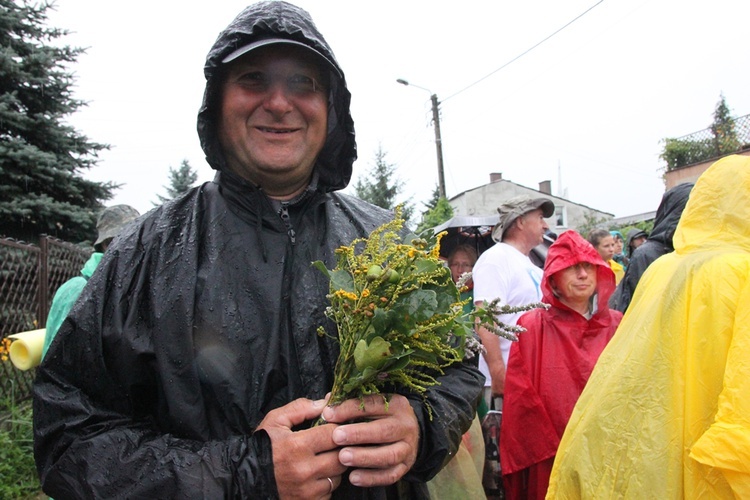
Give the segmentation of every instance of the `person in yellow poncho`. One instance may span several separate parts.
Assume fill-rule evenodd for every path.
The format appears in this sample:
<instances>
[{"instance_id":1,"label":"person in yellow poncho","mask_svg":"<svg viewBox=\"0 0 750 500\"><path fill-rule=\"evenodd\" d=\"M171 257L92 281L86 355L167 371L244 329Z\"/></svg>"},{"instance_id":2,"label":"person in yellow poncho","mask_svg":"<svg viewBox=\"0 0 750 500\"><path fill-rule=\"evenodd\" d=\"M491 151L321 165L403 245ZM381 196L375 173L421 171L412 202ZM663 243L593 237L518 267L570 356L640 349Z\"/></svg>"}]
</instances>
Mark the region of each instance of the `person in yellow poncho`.
<instances>
[{"instance_id":1,"label":"person in yellow poncho","mask_svg":"<svg viewBox=\"0 0 750 500\"><path fill-rule=\"evenodd\" d=\"M574 410L559 447L548 490L547 499L656 498L750 498L750 157L730 156L716 162L698 180L680 220L673 240L675 251L658 259L648 268L615 335L602 354Z\"/></svg>"}]
</instances>

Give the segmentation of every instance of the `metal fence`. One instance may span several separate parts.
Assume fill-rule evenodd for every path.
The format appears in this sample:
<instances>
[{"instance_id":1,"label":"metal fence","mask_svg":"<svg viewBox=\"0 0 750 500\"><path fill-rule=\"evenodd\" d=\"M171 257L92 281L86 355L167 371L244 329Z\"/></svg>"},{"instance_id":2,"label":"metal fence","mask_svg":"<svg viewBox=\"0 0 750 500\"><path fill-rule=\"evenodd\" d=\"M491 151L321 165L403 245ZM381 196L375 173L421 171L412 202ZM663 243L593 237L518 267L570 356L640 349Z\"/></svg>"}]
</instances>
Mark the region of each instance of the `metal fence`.
<instances>
[{"instance_id":1,"label":"metal fence","mask_svg":"<svg viewBox=\"0 0 750 500\"><path fill-rule=\"evenodd\" d=\"M727 127L730 131L728 135L734 140L741 149L750 146L750 115L745 115L731 120L731 125ZM717 143L717 134L713 126L709 128L678 138L678 140L697 142Z\"/></svg>"},{"instance_id":2,"label":"metal fence","mask_svg":"<svg viewBox=\"0 0 750 500\"><path fill-rule=\"evenodd\" d=\"M81 269L92 252L92 248L86 248L43 235L38 246L9 239L0 239L0 340L12 334L45 327L50 304L56 290L67 280L79 274ZM8 361L0 363L0 407L14 399L18 401L27 398L31 392L31 386L34 374L32 370L25 372L18 370Z\"/></svg>"},{"instance_id":3,"label":"metal fence","mask_svg":"<svg viewBox=\"0 0 750 500\"><path fill-rule=\"evenodd\" d=\"M722 127L713 126L708 128L682 137L666 139L665 149L662 157L667 163L667 171L694 164L708 161L726 155L750 149L750 114L741 117L732 119Z\"/></svg>"}]
</instances>

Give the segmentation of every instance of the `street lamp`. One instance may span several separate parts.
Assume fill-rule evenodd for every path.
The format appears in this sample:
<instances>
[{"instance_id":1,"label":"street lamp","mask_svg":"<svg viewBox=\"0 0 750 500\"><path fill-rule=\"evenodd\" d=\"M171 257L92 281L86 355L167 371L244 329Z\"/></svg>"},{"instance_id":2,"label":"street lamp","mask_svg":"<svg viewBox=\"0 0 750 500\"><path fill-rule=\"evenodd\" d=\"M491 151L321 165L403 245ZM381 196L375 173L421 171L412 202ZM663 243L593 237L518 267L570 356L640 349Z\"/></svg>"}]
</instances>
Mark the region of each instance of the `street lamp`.
<instances>
[{"instance_id":1,"label":"street lamp","mask_svg":"<svg viewBox=\"0 0 750 500\"><path fill-rule=\"evenodd\" d=\"M437 156L438 168L438 185L440 197L446 198L442 149L439 115L439 103L437 95L433 93L428 89L411 83L404 79L396 79L397 83L407 86L415 87L426 91L431 94L433 118Z\"/></svg>"}]
</instances>

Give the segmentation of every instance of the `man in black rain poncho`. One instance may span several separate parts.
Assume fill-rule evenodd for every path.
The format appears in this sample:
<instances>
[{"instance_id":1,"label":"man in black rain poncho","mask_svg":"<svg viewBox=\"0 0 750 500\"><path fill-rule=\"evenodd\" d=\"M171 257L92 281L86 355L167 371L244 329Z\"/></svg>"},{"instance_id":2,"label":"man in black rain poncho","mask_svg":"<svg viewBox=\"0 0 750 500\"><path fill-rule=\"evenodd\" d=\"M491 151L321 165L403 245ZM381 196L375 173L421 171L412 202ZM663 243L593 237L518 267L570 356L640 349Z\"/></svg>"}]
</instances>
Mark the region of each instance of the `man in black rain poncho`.
<instances>
[{"instance_id":1,"label":"man in black rain poncho","mask_svg":"<svg viewBox=\"0 0 750 500\"><path fill-rule=\"evenodd\" d=\"M641 278L650 264L663 255L674 251L673 242L673 237L694 183L684 183L673 187L664 194L655 216L653 229L645 242L635 249L631 256L624 276L609 301L609 307L624 313L628 308Z\"/></svg>"},{"instance_id":2,"label":"man in black rain poncho","mask_svg":"<svg viewBox=\"0 0 750 500\"><path fill-rule=\"evenodd\" d=\"M471 423L483 381L477 369L465 364L454 365L427 394L435 416L430 420L419 395L394 395L386 412L381 398L368 398L364 414L355 399L330 409L322 401L331 386L338 345L315 331L320 324L335 336L335 326L324 317L328 282L310 263L318 259L333 268L335 249L369 233L393 215L335 191L347 186L356 154L348 91L334 56L306 12L282 1L253 5L241 13L219 37L208 56L205 68L207 84L197 126L208 163L218 171L214 180L142 217L135 227L117 237L56 337L39 372L34 391L35 454L44 491L56 498L323 498L418 498L426 496L424 484L457 449L461 436ZM362 424L309 426L321 413L330 422L339 424L363 417Z\"/></svg>"}]
</instances>

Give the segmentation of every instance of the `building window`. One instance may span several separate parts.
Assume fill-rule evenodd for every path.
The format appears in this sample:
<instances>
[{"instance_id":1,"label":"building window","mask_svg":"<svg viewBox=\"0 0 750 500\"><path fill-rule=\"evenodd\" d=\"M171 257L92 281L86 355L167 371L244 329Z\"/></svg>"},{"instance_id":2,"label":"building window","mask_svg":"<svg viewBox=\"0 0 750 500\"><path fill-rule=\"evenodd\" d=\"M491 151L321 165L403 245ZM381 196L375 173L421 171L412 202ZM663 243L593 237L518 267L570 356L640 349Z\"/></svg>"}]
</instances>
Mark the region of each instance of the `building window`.
<instances>
[{"instance_id":1,"label":"building window","mask_svg":"<svg viewBox=\"0 0 750 500\"><path fill-rule=\"evenodd\" d=\"M566 207L562 206L556 206L554 216L553 216L556 228L567 228L567 218Z\"/></svg>"}]
</instances>

